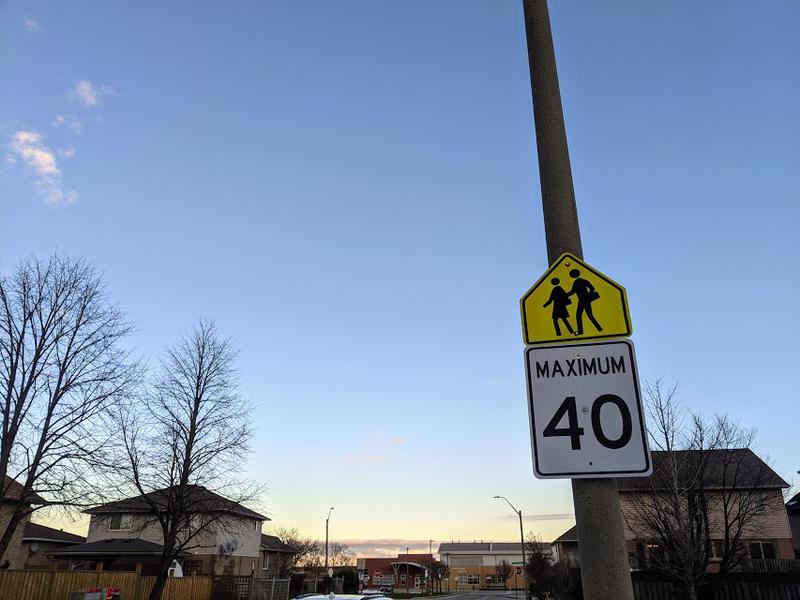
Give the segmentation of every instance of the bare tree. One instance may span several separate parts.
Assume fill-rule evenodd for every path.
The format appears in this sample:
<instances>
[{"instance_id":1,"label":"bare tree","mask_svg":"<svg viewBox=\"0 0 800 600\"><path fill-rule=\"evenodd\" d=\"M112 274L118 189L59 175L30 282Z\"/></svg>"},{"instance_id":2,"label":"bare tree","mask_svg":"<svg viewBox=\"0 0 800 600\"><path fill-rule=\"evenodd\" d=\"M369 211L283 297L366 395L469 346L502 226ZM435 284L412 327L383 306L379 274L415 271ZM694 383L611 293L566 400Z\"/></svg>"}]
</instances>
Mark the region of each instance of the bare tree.
<instances>
[{"instance_id":1,"label":"bare tree","mask_svg":"<svg viewBox=\"0 0 800 600\"><path fill-rule=\"evenodd\" d=\"M125 485L140 495L126 502L126 510L137 514L137 528L156 528L164 542L156 579L149 598L160 600L172 562L185 550L215 545L221 531L234 539L238 531L245 527L254 528L263 517L244 508L241 504L255 500L258 490L236 478L248 456L251 433L248 408L238 391L238 376L234 366L236 354L228 340L222 338L212 322L202 321L190 334L168 349L151 392L121 415L124 451L127 462ZM221 559L234 548L219 548ZM139 507L131 511L131 501Z\"/></svg>"},{"instance_id":2,"label":"bare tree","mask_svg":"<svg viewBox=\"0 0 800 600\"><path fill-rule=\"evenodd\" d=\"M551 545L545 543L537 536L529 534L526 549L527 562L525 566L529 591L536 597L547 597L562 600L578 600L583 599L580 569L562 562L554 563Z\"/></svg>"},{"instance_id":3,"label":"bare tree","mask_svg":"<svg viewBox=\"0 0 800 600\"><path fill-rule=\"evenodd\" d=\"M436 584L438 592L442 592L442 580L449 578L450 573L449 566L445 563L441 561L434 561L432 569L432 575L433 579Z\"/></svg>"},{"instance_id":4,"label":"bare tree","mask_svg":"<svg viewBox=\"0 0 800 600\"><path fill-rule=\"evenodd\" d=\"M118 308L109 302L101 277L87 261L55 256L46 261L33 258L21 261L13 274L0 280L0 499L13 495L11 515L0 526L0 558L4 555L17 528L31 512L44 505L68 507L83 506L97 500L99 488L90 480L105 464L105 444L113 434L107 418L111 408L132 389L139 378L140 368L119 345L131 329ZM13 494L8 494L10 485L16 487Z\"/></svg>"},{"instance_id":5,"label":"bare tree","mask_svg":"<svg viewBox=\"0 0 800 600\"><path fill-rule=\"evenodd\" d=\"M624 495L626 523L648 549L646 558L650 565L681 584L687 598L692 599L708 594L712 596L717 578L736 568L747 555L744 543L774 500L777 475L751 451L756 434L723 415L706 418L683 409L677 399L677 387L666 388L659 379L644 386L648 405L651 446L654 450L654 475L636 483L637 489ZM709 567L713 557L718 576L709 575Z\"/></svg>"},{"instance_id":6,"label":"bare tree","mask_svg":"<svg viewBox=\"0 0 800 600\"><path fill-rule=\"evenodd\" d=\"M354 553L346 543L334 542L330 544L329 550L330 566L334 568L339 567L348 566L353 563Z\"/></svg>"},{"instance_id":7,"label":"bare tree","mask_svg":"<svg viewBox=\"0 0 800 600\"><path fill-rule=\"evenodd\" d=\"M279 560L278 576L284 578L291 575L300 566L305 564L310 557L321 555L321 545L319 540L304 536L295 528L291 529L281 528L276 530L276 535L287 547L291 551L288 553L281 553Z\"/></svg>"},{"instance_id":8,"label":"bare tree","mask_svg":"<svg viewBox=\"0 0 800 600\"><path fill-rule=\"evenodd\" d=\"M513 573L513 568L511 564L505 560L501 560L496 566L496 573L500 580L505 584L511 577Z\"/></svg>"}]
</instances>

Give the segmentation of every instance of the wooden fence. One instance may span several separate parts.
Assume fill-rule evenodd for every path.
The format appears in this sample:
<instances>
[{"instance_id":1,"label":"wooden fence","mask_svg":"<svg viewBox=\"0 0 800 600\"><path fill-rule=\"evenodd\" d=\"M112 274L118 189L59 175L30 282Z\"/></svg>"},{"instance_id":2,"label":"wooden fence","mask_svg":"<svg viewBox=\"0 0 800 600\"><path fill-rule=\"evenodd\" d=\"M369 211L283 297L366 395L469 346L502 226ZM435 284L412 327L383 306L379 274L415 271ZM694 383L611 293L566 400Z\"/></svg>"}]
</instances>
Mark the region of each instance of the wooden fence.
<instances>
[{"instance_id":1,"label":"wooden fence","mask_svg":"<svg viewBox=\"0 0 800 600\"><path fill-rule=\"evenodd\" d=\"M121 590L122 600L146 600L155 581L155 577L144 577L132 572L94 571L52 571L0 570L0 600L68 600L69 592L91 587L115 587ZM211 600L213 581L212 577L187 577L183 578L171 578L168 582L161 600Z\"/></svg>"},{"instance_id":2,"label":"wooden fence","mask_svg":"<svg viewBox=\"0 0 800 600\"><path fill-rule=\"evenodd\" d=\"M800 600L800 583L784 582L726 582L721 585L715 596L715 600ZM648 581L633 581L634 595L635 600L683 600L684 596L672 583Z\"/></svg>"}]
</instances>

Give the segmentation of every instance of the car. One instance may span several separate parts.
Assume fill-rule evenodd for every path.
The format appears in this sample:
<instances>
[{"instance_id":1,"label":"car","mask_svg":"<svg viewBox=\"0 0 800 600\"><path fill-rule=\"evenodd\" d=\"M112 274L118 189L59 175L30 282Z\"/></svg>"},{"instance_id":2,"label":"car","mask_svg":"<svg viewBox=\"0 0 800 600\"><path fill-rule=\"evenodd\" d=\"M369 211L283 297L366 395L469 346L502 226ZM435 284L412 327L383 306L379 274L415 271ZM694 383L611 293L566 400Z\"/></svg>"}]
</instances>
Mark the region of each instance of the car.
<instances>
[{"instance_id":1,"label":"car","mask_svg":"<svg viewBox=\"0 0 800 600\"><path fill-rule=\"evenodd\" d=\"M292 600L303 600L392 600L380 594L336 594L332 593L328 594L315 594L302 594L296 597Z\"/></svg>"}]
</instances>

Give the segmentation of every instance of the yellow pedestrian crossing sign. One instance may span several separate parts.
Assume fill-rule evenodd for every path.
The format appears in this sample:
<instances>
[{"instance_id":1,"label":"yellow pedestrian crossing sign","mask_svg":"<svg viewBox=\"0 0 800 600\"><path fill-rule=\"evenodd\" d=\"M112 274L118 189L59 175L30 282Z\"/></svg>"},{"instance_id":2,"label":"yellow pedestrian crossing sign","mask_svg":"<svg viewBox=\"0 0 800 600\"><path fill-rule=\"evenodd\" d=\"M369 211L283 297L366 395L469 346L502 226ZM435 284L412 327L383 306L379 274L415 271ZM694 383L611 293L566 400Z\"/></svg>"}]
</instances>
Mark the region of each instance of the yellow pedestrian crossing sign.
<instances>
[{"instance_id":1,"label":"yellow pedestrian crossing sign","mask_svg":"<svg viewBox=\"0 0 800 600\"><path fill-rule=\"evenodd\" d=\"M626 293L623 287L573 255L564 252L521 299L523 337L526 344L534 344L620 337L628 337L632 333Z\"/></svg>"}]
</instances>

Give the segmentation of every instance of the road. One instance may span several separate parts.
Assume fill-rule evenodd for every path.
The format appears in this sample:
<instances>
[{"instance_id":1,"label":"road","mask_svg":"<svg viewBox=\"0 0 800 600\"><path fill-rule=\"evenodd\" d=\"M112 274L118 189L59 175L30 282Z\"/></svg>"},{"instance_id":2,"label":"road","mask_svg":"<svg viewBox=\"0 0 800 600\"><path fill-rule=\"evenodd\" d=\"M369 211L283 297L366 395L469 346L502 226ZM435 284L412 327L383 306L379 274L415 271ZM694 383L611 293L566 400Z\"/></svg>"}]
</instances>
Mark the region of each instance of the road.
<instances>
[{"instance_id":1,"label":"road","mask_svg":"<svg viewBox=\"0 0 800 600\"><path fill-rule=\"evenodd\" d=\"M451 596L445 597L449 600L454 598L457 600L515 600L517 597L520 600L524 600L524 593L521 589L516 597L514 592L515 591L506 592L508 591L461 591Z\"/></svg>"}]
</instances>

